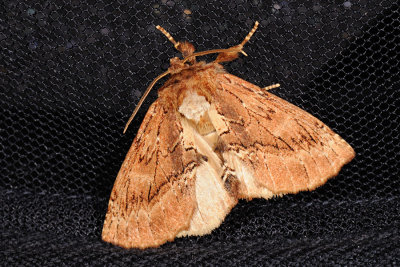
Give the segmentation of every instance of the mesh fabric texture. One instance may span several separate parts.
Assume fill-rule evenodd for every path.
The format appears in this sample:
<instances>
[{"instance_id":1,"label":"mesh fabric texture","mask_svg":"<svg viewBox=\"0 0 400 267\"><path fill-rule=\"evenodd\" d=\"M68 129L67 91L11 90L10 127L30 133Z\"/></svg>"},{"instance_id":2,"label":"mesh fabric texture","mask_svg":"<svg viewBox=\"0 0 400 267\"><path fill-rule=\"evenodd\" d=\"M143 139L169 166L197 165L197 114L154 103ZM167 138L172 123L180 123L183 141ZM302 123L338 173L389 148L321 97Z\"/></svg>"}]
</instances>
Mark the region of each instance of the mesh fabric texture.
<instances>
[{"instance_id":1,"label":"mesh fabric texture","mask_svg":"<svg viewBox=\"0 0 400 267\"><path fill-rule=\"evenodd\" d=\"M0 254L3 264L54 265L86 264L90 265L161 264L309 264L400 265L400 236L399 111L400 107L399 56L399 5L394 1L257 1L209 1L203 4L186 1L166 1L136 3L132 1L21 1L5 0L0 3ZM165 80L158 82L126 134L122 134L123 127L148 84L169 67L169 58L180 55L154 25L161 25L177 40L186 40L194 44L198 51L230 47L239 43L257 20L261 23L259 28L244 49L249 56L224 64L228 72L262 87L279 82L282 86L272 92L309 112L324 122L353 146L357 154L355 159L343 168L339 175L316 190L269 200L240 201L217 230L204 237L180 238L157 249L139 250L124 250L101 241L101 231L109 197L116 175L149 106L157 97L157 89Z\"/></svg>"}]
</instances>

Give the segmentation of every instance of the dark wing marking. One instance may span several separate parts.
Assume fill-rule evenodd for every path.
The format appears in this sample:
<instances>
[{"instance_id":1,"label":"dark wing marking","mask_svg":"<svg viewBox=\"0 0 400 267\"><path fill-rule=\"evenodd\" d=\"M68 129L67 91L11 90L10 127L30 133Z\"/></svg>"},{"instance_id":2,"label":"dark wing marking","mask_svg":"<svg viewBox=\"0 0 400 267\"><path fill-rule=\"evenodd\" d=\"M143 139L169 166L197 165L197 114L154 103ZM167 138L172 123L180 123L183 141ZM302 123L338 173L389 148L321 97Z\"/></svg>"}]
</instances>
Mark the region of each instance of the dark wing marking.
<instances>
[{"instance_id":1,"label":"dark wing marking","mask_svg":"<svg viewBox=\"0 0 400 267\"><path fill-rule=\"evenodd\" d=\"M135 138L116 179L110 198L102 234L103 240L126 248L137 247L144 248L158 246L174 238L181 231L188 228L196 204L194 189L196 160L195 151L191 149L184 149L182 142L182 128L176 113L173 109L162 105L159 98L149 109Z\"/></svg>"},{"instance_id":2,"label":"dark wing marking","mask_svg":"<svg viewBox=\"0 0 400 267\"><path fill-rule=\"evenodd\" d=\"M319 120L305 111L262 89L233 75L221 74L217 76L217 89L214 96L214 103L217 115L212 124L219 125L217 131L226 149L234 151L252 171L256 180L275 194L294 193L304 190L311 190L323 184L330 178L337 175L342 166L350 161L355 155L354 150L339 136Z\"/></svg>"}]
</instances>

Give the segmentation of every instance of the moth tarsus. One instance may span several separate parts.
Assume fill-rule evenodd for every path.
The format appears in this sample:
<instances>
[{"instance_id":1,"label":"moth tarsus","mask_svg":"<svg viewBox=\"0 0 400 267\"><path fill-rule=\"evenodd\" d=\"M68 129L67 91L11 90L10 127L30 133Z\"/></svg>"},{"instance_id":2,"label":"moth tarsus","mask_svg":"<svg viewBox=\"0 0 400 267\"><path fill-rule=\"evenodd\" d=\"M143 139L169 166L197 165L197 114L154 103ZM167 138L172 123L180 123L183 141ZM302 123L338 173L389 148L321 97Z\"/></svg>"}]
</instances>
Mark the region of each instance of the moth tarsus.
<instances>
[{"instance_id":1,"label":"moth tarsus","mask_svg":"<svg viewBox=\"0 0 400 267\"><path fill-rule=\"evenodd\" d=\"M280 85L279 83L275 84L262 88L267 91L281 86Z\"/></svg>"},{"instance_id":2,"label":"moth tarsus","mask_svg":"<svg viewBox=\"0 0 400 267\"><path fill-rule=\"evenodd\" d=\"M262 88L227 73L219 63L235 60L258 27L258 22L239 45L226 49L218 49L195 53L194 46L187 42L176 42L164 28L157 27L183 55L183 59L172 58L170 68L150 84L126 125L126 129L150 90L160 78L170 75L169 79L158 91L159 97L150 107L128 152L116 179L110 198L102 234L102 240L127 248L140 248L157 247L177 237L208 234L222 223L225 217L236 204L238 199L269 198L285 194L314 189L322 185L330 178L337 175L342 166L350 161L355 155L354 150L340 137L320 121L305 111L268 92L280 84ZM195 61L199 56L218 53L216 60L209 63Z\"/></svg>"}]
</instances>

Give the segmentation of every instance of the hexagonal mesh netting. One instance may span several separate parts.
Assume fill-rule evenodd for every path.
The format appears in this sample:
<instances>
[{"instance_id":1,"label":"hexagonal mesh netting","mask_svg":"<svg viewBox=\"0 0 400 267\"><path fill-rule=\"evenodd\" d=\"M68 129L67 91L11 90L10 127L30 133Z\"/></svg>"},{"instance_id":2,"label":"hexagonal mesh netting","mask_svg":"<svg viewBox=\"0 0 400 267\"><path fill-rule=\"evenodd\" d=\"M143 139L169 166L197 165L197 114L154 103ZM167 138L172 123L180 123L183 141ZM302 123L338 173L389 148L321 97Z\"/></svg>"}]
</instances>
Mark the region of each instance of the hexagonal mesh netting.
<instances>
[{"instance_id":1,"label":"hexagonal mesh netting","mask_svg":"<svg viewBox=\"0 0 400 267\"><path fill-rule=\"evenodd\" d=\"M63 0L57 1L23 1L5 0L0 5L0 124L1 256L11 264L54 265L61 263L112 265L132 263L186 263L237 264L243 261L254 264L301 263L400 264L400 228L399 117L400 101L399 62L399 5L394 1L289 1L208 1L204 3L185 1L94 1ZM356 158L341 171L339 175L317 190L270 200L241 201L220 227L209 236L178 239L159 248L142 251L121 249L101 242L100 235L109 195L117 173L148 107L157 98L157 90L165 80L158 82L126 134L122 134L123 127L148 84L169 67L169 58L180 55L154 25L162 25L178 40L188 40L200 51L237 45L251 28L257 19L261 24L244 50L250 55L225 64L227 71L261 87L279 82L282 86L273 93L306 110L324 122L353 146L357 154Z\"/></svg>"}]
</instances>

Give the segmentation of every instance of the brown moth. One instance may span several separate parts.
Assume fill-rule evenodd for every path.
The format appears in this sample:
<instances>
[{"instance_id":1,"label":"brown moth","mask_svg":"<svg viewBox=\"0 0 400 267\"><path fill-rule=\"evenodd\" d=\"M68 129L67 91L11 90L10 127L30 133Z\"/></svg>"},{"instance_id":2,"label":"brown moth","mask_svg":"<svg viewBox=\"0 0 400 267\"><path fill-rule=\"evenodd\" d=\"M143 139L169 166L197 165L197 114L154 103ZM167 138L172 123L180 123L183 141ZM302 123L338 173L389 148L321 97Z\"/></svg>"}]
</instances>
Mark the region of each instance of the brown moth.
<instances>
[{"instance_id":1,"label":"brown moth","mask_svg":"<svg viewBox=\"0 0 400 267\"><path fill-rule=\"evenodd\" d=\"M242 48L258 27L257 22L241 44L227 49L220 49L194 53L194 46L187 42L177 42L161 27L157 26L183 55L183 59L172 58L170 68L154 80L143 96L127 124L126 129L153 85L162 77L170 75L169 79L158 91L159 98L150 106L116 179L110 198L102 233L103 240L125 248L140 248L157 247L177 237L208 234L222 223L225 217L240 199L263 198L267 199L285 194L314 189L322 185L330 178L337 175L341 168L355 157L355 152L350 145L323 123L305 111L268 92L269 88L280 86L276 85L263 89L226 72L219 63L235 60L240 53L245 54ZM196 61L196 57L213 53L218 53L216 60L210 63Z\"/></svg>"}]
</instances>

